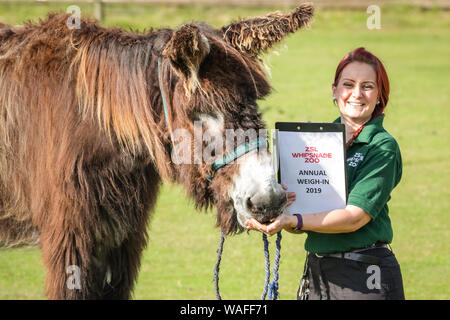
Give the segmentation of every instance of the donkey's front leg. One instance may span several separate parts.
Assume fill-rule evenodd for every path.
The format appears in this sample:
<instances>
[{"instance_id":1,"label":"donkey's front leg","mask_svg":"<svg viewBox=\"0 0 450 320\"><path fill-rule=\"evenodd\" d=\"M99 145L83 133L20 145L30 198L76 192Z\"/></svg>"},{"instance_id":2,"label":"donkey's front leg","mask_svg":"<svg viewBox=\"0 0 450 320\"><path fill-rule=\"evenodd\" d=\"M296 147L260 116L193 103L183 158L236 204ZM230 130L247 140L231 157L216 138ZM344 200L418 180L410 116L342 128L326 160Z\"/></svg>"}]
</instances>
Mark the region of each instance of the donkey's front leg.
<instances>
[{"instance_id":1,"label":"donkey's front leg","mask_svg":"<svg viewBox=\"0 0 450 320\"><path fill-rule=\"evenodd\" d=\"M140 264L141 255L146 243L145 221L142 221L142 229L136 229L134 233L129 233L119 246L109 247L103 243L96 240L80 230L41 230L41 242L44 264L47 268L46 287L46 294L49 299L130 299Z\"/></svg>"},{"instance_id":2,"label":"donkey's front leg","mask_svg":"<svg viewBox=\"0 0 450 320\"><path fill-rule=\"evenodd\" d=\"M43 262L47 270L45 288L47 298L52 299L90 299L99 298L95 294L96 290L92 290L92 279L95 279L95 264L92 258L92 249L94 246L92 239L86 234L84 230L68 228L64 229L58 226L53 225L40 229L41 237L41 246Z\"/></svg>"}]
</instances>

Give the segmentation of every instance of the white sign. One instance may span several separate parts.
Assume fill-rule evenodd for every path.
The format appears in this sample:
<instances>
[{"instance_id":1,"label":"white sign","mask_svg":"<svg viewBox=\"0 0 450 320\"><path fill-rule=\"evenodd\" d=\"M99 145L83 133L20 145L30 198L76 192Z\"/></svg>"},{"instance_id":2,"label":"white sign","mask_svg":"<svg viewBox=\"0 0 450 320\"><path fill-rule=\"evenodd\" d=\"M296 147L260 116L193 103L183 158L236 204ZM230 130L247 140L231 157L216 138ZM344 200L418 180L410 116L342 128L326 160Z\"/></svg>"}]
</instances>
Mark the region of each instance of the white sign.
<instances>
[{"instance_id":1,"label":"white sign","mask_svg":"<svg viewBox=\"0 0 450 320\"><path fill-rule=\"evenodd\" d=\"M277 149L279 161L281 183L288 186L288 191L296 192L296 201L287 208L287 213L293 214L297 213L306 214L317 213L346 207L346 181L345 170L344 137L343 132L293 132L279 130L278 134Z\"/></svg>"}]
</instances>

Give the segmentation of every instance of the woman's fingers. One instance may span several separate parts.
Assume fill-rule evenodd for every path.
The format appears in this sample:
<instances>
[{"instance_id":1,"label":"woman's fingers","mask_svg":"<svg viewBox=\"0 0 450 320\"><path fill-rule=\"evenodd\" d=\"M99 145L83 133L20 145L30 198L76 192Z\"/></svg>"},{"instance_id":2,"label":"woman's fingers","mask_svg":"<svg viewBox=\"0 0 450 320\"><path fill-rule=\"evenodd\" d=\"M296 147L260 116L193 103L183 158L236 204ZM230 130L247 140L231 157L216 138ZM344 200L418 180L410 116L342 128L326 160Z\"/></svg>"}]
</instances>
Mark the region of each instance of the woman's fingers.
<instances>
[{"instance_id":1,"label":"woman's fingers","mask_svg":"<svg viewBox=\"0 0 450 320\"><path fill-rule=\"evenodd\" d=\"M268 235L272 236L282 229L282 226L279 220L280 219L273 219L269 225L267 227L267 231Z\"/></svg>"},{"instance_id":2,"label":"woman's fingers","mask_svg":"<svg viewBox=\"0 0 450 320\"><path fill-rule=\"evenodd\" d=\"M262 224L255 219L253 218L251 218L246 221L246 223L247 229L252 230L260 231L268 236L270 236L274 235L277 231L274 231L273 225L273 223L268 225L266 225Z\"/></svg>"},{"instance_id":3,"label":"woman's fingers","mask_svg":"<svg viewBox=\"0 0 450 320\"><path fill-rule=\"evenodd\" d=\"M248 228L246 229L259 231L267 234L267 226L260 223L255 219L254 218L250 218L245 222L247 227Z\"/></svg>"},{"instance_id":4,"label":"woman's fingers","mask_svg":"<svg viewBox=\"0 0 450 320\"><path fill-rule=\"evenodd\" d=\"M296 196L295 192L288 192L286 193L287 199L287 206L291 205L292 203L296 201Z\"/></svg>"},{"instance_id":5,"label":"woman's fingers","mask_svg":"<svg viewBox=\"0 0 450 320\"><path fill-rule=\"evenodd\" d=\"M256 219L252 218L251 218L246 221L246 223L247 229L252 230L260 231L268 236L272 236L282 229L283 227L279 218L272 219L270 224L266 225L259 223Z\"/></svg>"},{"instance_id":6,"label":"woman's fingers","mask_svg":"<svg viewBox=\"0 0 450 320\"><path fill-rule=\"evenodd\" d=\"M291 205L292 203L296 201L296 196L295 192L286 192L287 204L287 206ZM288 189L287 185L283 184L281 184L282 188L286 191Z\"/></svg>"}]
</instances>

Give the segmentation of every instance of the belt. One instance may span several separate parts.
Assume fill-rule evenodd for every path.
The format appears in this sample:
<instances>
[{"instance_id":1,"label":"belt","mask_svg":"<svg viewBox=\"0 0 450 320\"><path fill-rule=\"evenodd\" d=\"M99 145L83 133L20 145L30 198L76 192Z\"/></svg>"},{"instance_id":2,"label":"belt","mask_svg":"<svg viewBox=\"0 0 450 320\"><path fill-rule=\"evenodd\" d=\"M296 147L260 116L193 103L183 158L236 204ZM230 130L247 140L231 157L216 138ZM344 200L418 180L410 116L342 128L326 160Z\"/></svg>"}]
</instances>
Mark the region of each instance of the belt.
<instances>
[{"instance_id":1,"label":"belt","mask_svg":"<svg viewBox=\"0 0 450 320\"><path fill-rule=\"evenodd\" d=\"M315 256L319 258L328 257L345 259L360 262L369 264L378 265L381 263L381 259L375 256L364 254L359 253L359 252L377 248L388 248L388 245L384 243L376 243L369 247L355 250L347 252L343 252L326 254L320 254L320 255L316 253Z\"/></svg>"}]
</instances>

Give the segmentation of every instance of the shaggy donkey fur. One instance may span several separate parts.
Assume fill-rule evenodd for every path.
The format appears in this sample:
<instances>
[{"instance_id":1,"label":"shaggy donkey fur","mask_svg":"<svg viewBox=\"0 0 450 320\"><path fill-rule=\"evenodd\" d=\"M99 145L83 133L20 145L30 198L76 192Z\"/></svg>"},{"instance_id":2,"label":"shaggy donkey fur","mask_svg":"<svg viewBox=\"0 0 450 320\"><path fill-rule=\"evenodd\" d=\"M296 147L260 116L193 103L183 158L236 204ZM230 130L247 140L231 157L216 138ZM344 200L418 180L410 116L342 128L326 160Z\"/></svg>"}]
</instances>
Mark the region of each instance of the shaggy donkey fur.
<instances>
[{"instance_id":1,"label":"shaggy donkey fur","mask_svg":"<svg viewBox=\"0 0 450 320\"><path fill-rule=\"evenodd\" d=\"M182 25L178 30L162 29L139 34L101 26L95 21L82 18L80 29L69 30L66 25L68 14L51 14L38 24L28 23L19 28L0 24L0 247L39 243L47 272L46 291L48 298L63 299L130 298L139 268L141 255L147 241L147 226L162 179L183 184L200 209L217 205L217 223L226 234L240 232L233 203L226 191L238 169L238 164L229 165L218 172L210 184L205 180L211 169L211 164L190 165L186 164L175 165L171 160L172 140L162 111L161 90L168 94L171 128L186 128L193 133L193 122L201 114L223 114L225 128L242 129L259 129L264 127L255 101L269 94L270 87L256 57L257 53L268 48L309 21L312 15L311 5L303 5L290 15L273 14L263 18L244 20L218 30L202 23ZM81 289L71 289L66 285L68 266L79 266ZM162 58L163 89L158 86L157 59Z\"/></svg>"}]
</instances>

